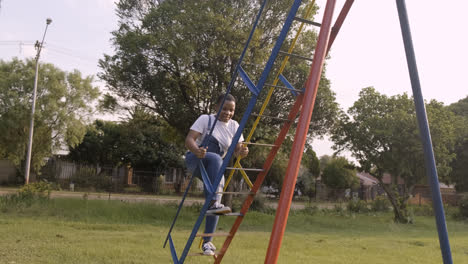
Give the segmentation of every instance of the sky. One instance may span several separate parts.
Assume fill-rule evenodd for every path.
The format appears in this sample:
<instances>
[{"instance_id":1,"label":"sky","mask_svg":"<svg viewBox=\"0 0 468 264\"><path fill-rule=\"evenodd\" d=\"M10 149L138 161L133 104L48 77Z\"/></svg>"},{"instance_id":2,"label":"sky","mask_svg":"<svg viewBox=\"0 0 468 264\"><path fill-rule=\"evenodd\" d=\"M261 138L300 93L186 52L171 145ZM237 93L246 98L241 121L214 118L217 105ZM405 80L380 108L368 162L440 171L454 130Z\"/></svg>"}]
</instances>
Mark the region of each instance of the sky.
<instances>
[{"instance_id":1,"label":"sky","mask_svg":"<svg viewBox=\"0 0 468 264\"><path fill-rule=\"evenodd\" d=\"M1 0L0 19L0 59L8 61L15 57L22 59L35 57L36 53L33 45L36 40L41 40L44 33L47 17L54 21L48 27L40 61L52 63L61 69L67 71L78 69L85 75L94 75L97 86L104 88L105 83L98 81L97 74L100 70L96 63L106 54L113 54L111 43L111 31L116 30L118 18L115 14L115 4L113 0ZM336 94L337 101L344 110L348 109L358 98L359 91L364 87L373 86L381 93L388 95L405 93L412 94L395 0L357 0L353 5L330 52L330 58L327 62L326 76L331 80L331 88ZM468 1L458 0L437 1L433 0L412 0L406 2L423 95L426 100L435 99L446 104L454 103L468 95L467 75L468 53L468 35L465 30L468 25ZM319 156L333 153L330 140L314 140L313 147ZM345 1L337 0L335 15L336 17ZM327 0L317 0L318 4L322 11ZM314 21L321 21L320 13ZM105 116L111 120L116 117Z\"/></svg>"}]
</instances>

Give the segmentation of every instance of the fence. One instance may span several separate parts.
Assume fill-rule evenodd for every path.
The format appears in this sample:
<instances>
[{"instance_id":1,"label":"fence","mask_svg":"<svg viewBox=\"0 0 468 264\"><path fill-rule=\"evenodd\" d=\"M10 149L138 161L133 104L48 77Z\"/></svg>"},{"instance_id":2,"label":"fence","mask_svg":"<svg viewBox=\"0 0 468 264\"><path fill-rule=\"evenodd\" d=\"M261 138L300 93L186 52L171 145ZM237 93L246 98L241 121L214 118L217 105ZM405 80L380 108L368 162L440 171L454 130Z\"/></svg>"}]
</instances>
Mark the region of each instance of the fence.
<instances>
[{"instance_id":1,"label":"fence","mask_svg":"<svg viewBox=\"0 0 468 264\"><path fill-rule=\"evenodd\" d=\"M73 162L55 159L51 159L42 170L42 173L39 179L46 179L52 182L57 182L64 188L68 188L72 181L77 188L81 187L90 189L94 188L104 190L122 191L125 186L130 185L135 185L140 187L142 191L150 193L151 192L157 192L156 181L162 175L163 179L162 186L164 192L180 192L182 188L185 188L188 182L185 172L182 168L175 168L152 170L153 171L133 169L126 166L119 167L81 164Z\"/></svg>"},{"instance_id":2,"label":"fence","mask_svg":"<svg viewBox=\"0 0 468 264\"><path fill-rule=\"evenodd\" d=\"M17 174L17 172L16 168L13 163L7 160L0 160L0 184L14 182Z\"/></svg>"},{"instance_id":3,"label":"fence","mask_svg":"<svg viewBox=\"0 0 468 264\"><path fill-rule=\"evenodd\" d=\"M108 191L112 190L117 191L123 188L125 180L128 176L128 168L124 167L100 166L96 166L55 159L50 159L46 165L42 169L41 174L38 178L38 180L45 179L51 182L56 182L63 188L69 188L70 183L74 183L75 186L83 188L104 190Z\"/></svg>"},{"instance_id":4,"label":"fence","mask_svg":"<svg viewBox=\"0 0 468 264\"><path fill-rule=\"evenodd\" d=\"M146 192L155 192L159 191L156 182L159 177L163 177L163 181L161 187L164 192L175 192L179 193L184 188L187 186L189 178L186 175L185 171L181 168L167 168L169 169L150 171L134 170L132 176L132 183L139 186Z\"/></svg>"}]
</instances>

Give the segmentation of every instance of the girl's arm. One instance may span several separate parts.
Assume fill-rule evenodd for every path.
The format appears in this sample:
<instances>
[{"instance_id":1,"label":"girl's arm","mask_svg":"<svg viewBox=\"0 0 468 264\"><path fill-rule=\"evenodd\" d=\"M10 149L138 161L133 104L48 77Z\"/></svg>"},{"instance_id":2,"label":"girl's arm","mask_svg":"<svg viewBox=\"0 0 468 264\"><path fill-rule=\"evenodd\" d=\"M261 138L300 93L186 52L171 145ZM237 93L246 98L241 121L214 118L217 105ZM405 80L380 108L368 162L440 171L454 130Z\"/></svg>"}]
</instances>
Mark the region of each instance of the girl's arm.
<instances>
[{"instance_id":1,"label":"girl's arm","mask_svg":"<svg viewBox=\"0 0 468 264\"><path fill-rule=\"evenodd\" d=\"M190 130L185 140L185 145L193 154L199 158L204 158L206 154L207 148L208 147L199 147L196 143L196 139L202 134L198 132L193 130Z\"/></svg>"},{"instance_id":2,"label":"girl's arm","mask_svg":"<svg viewBox=\"0 0 468 264\"><path fill-rule=\"evenodd\" d=\"M239 157L243 158L247 156L249 151L247 146L242 144L242 142L239 142L236 146L236 148L234 154L236 156L241 156Z\"/></svg>"}]
</instances>

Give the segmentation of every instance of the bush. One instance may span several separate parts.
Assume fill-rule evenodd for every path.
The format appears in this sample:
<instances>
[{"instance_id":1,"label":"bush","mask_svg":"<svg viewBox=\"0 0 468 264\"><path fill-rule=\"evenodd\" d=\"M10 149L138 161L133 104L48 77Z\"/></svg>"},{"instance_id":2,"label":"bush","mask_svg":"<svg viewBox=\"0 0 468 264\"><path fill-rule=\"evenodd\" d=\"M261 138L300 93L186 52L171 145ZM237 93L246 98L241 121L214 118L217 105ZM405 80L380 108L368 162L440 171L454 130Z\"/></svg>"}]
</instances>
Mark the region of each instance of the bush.
<instances>
[{"instance_id":1,"label":"bush","mask_svg":"<svg viewBox=\"0 0 468 264\"><path fill-rule=\"evenodd\" d=\"M153 183L154 189L154 193L158 194L162 194L163 191L164 177L165 176L161 175L160 176L155 178L154 181L154 185Z\"/></svg>"},{"instance_id":2,"label":"bush","mask_svg":"<svg viewBox=\"0 0 468 264\"><path fill-rule=\"evenodd\" d=\"M9 210L15 209L19 211L20 210L24 207L30 207L32 203L32 199L21 199L19 195L17 194L8 194L4 196L0 196L0 212L5 213Z\"/></svg>"},{"instance_id":3,"label":"bush","mask_svg":"<svg viewBox=\"0 0 468 264\"><path fill-rule=\"evenodd\" d=\"M9 194L4 196L0 196L0 211L5 212L10 209L14 209L20 211L25 208L30 207L33 203L38 202L45 202L49 200L52 189L52 185L47 182L43 181L44 182L37 182L25 185L21 188L17 194Z\"/></svg>"},{"instance_id":4,"label":"bush","mask_svg":"<svg viewBox=\"0 0 468 264\"><path fill-rule=\"evenodd\" d=\"M411 206L410 208L412 213L417 216L434 216L434 213L432 205L428 204L422 204L424 205L415 206Z\"/></svg>"},{"instance_id":5,"label":"bush","mask_svg":"<svg viewBox=\"0 0 468 264\"><path fill-rule=\"evenodd\" d=\"M355 200L353 199L348 202L347 207L348 211L358 213L368 212L369 210L365 201L361 200Z\"/></svg>"},{"instance_id":6,"label":"bush","mask_svg":"<svg viewBox=\"0 0 468 264\"><path fill-rule=\"evenodd\" d=\"M359 180L356 175L356 171L346 158L342 157L336 157L331 160L324 169L322 175L322 180L324 184L328 187L335 189L341 189L354 188L359 187Z\"/></svg>"},{"instance_id":7,"label":"bush","mask_svg":"<svg viewBox=\"0 0 468 264\"><path fill-rule=\"evenodd\" d=\"M342 206L341 203L336 203L338 204L334 204L332 211L335 213L341 214L345 211L344 210Z\"/></svg>"},{"instance_id":8,"label":"bush","mask_svg":"<svg viewBox=\"0 0 468 264\"><path fill-rule=\"evenodd\" d=\"M124 193L141 193L142 191L141 187L137 186L131 186L127 187L124 187L123 190Z\"/></svg>"},{"instance_id":9,"label":"bush","mask_svg":"<svg viewBox=\"0 0 468 264\"><path fill-rule=\"evenodd\" d=\"M110 176L105 174L97 174L95 168L91 167L87 167L83 166L78 169L72 177L70 181L74 183L76 189L80 188L82 189L86 189L107 191L112 189L112 181Z\"/></svg>"},{"instance_id":10,"label":"bush","mask_svg":"<svg viewBox=\"0 0 468 264\"><path fill-rule=\"evenodd\" d=\"M375 212L384 212L388 211L391 205L388 199L384 196L377 196L376 199L371 202L371 210Z\"/></svg>"},{"instance_id":11,"label":"bush","mask_svg":"<svg viewBox=\"0 0 468 264\"><path fill-rule=\"evenodd\" d=\"M459 208L460 216L464 218L468 218L468 195L464 195L461 199L459 204Z\"/></svg>"},{"instance_id":12,"label":"bush","mask_svg":"<svg viewBox=\"0 0 468 264\"><path fill-rule=\"evenodd\" d=\"M50 194L52 190L53 189L51 184L47 182L43 181L39 182L35 182L30 184L24 185L24 186L20 188L19 193L18 193L21 198L30 199L38 198L41 199L48 199L50 198Z\"/></svg>"},{"instance_id":13,"label":"bush","mask_svg":"<svg viewBox=\"0 0 468 264\"><path fill-rule=\"evenodd\" d=\"M250 210L252 210L260 212L268 212L269 210L269 209L266 204L266 198L262 195L256 195L250 207Z\"/></svg>"},{"instance_id":14,"label":"bush","mask_svg":"<svg viewBox=\"0 0 468 264\"><path fill-rule=\"evenodd\" d=\"M318 207L316 206L318 205L313 205L309 203L309 204L306 205L304 209L304 212L311 215L314 215L320 211Z\"/></svg>"},{"instance_id":15,"label":"bush","mask_svg":"<svg viewBox=\"0 0 468 264\"><path fill-rule=\"evenodd\" d=\"M232 199L232 202L231 206L232 212L239 212L241 209L243 205L244 200L236 199Z\"/></svg>"},{"instance_id":16,"label":"bush","mask_svg":"<svg viewBox=\"0 0 468 264\"><path fill-rule=\"evenodd\" d=\"M201 181L199 178L195 177L194 177L191 184L190 190L192 194L200 194L200 191L202 191L203 193L203 186L201 190L200 190L199 186L199 185Z\"/></svg>"}]
</instances>

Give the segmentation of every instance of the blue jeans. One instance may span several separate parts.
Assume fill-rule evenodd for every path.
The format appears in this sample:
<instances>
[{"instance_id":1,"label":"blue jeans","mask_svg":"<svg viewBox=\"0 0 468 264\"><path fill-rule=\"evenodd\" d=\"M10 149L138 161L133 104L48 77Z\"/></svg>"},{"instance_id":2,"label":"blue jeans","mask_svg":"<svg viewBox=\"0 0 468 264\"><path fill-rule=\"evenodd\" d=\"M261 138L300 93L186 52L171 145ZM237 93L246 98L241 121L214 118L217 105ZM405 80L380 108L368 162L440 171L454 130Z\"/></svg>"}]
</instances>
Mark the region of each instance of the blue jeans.
<instances>
[{"instance_id":1,"label":"blue jeans","mask_svg":"<svg viewBox=\"0 0 468 264\"><path fill-rule=\"evenodd\" d=\"M212 152L207 152L205 158L202 159L202 162L208 175L211 184L214 184L217 174L222 165L223 160L219 154ZM193 153L189 152L186 155L185 162L188 170L192 173L192 177L199 177L203 182L198 164L199 166L199 160ZM214 233L220 216L210 215L206 216L205 225L205 229L204 233ZM222 191L224 184L224 175L218 187L217 186L216 192ZM222 194L216 194L213 201L221 203ZM204 237L204 242L212 241L212 237ZM209 194L204 185L204 189L205 197L207 198Z\"/></svg>"}]
</instances>

